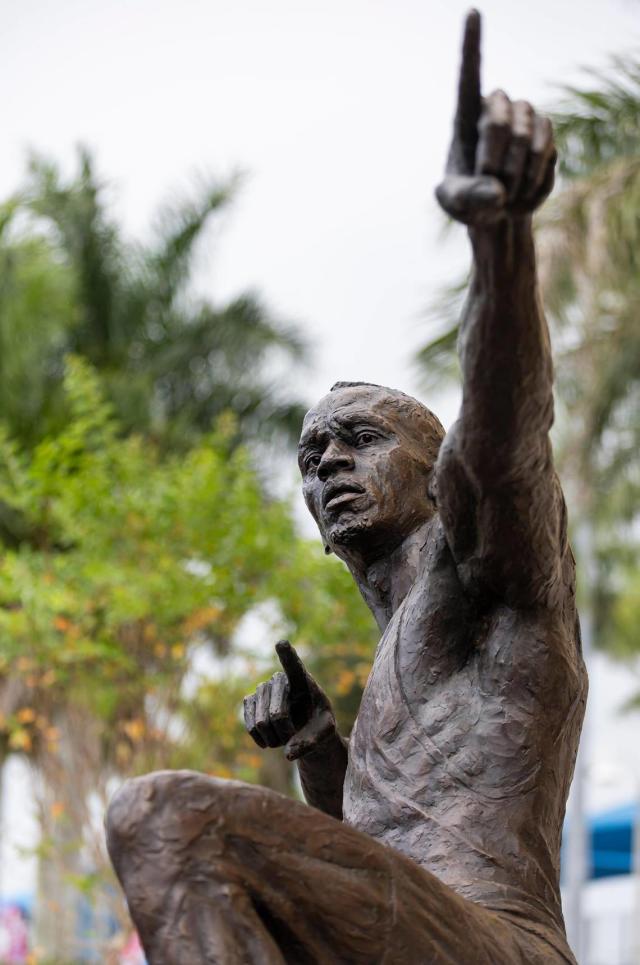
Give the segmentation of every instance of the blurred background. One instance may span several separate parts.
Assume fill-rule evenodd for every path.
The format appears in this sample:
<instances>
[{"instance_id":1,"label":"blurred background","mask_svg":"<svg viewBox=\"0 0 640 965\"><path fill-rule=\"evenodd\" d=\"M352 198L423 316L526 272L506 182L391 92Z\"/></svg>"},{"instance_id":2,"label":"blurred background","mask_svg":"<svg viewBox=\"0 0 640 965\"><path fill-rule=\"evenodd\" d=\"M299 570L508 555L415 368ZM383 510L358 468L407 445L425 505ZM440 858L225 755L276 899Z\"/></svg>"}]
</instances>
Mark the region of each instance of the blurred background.
<instances>
[{"instance_id":1,"label":"blurred background","mask_svg":"<svg viewBox=\"0 0 640 965\"><path fill-rule=\"evenodd\" d=\"M279 752L259 753L242 731L240 699L273 669L273 642L288 635L333 698L345 733L354 719L376 641L370 618L339 561L324 556L296 491L295 442L303 412L338 379L378 381L414 393L451 424L460 401L454 335L470 259L463 230L448 229L433 199L448 147L464 4L455 0L209 0L24 1L5 6L0 41L4 133L0 165L0 823L0 962L142 962L142 957L105 855L101 820L108 797L126 776L161 767L190 767L298 793L294 775ZM501 87L556 115L561 177L537 224L541 277L557 368L556 456L570 508L591 684L589 708L565 834L562 881L567 923L581 965L640 964L640 462L640 4L635 0L541 0L533 6L485 0L483 88Z\"/></svg>"}]
</instances>

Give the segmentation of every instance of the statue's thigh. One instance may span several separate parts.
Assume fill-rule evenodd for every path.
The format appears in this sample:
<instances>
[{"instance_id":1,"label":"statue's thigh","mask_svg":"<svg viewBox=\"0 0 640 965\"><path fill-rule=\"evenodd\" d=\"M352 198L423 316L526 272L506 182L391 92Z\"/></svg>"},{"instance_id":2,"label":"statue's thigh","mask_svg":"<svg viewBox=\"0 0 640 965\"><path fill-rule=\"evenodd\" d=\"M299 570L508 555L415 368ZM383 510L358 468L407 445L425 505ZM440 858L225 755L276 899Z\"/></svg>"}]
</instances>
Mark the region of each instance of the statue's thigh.
<instances>
[{"instance_id":1,"label":"statue's thigh","mask_svg":"<svg viewBox=\"0 0 640 965\"><path fill-rule=\"evenodd\" d=\"M184 771L156 773L128 782L110 806L107 825L110 852L128 898L134 920L147 935L161 928L166 935L170 921L189 921L195 908L199 917L208 916L207 934L222 927L219 909L224 904L226 922L235 922L227 946L251 931L266 950L263 958L249 951L238 961L283 961L287 963L421 965L476 965L518 962L507 927L496 916L462 898L424 869L368 836L312 808L260 787ZM230 962L232 958L214 957L200 960Z\"/></svg>"}]
</instances>

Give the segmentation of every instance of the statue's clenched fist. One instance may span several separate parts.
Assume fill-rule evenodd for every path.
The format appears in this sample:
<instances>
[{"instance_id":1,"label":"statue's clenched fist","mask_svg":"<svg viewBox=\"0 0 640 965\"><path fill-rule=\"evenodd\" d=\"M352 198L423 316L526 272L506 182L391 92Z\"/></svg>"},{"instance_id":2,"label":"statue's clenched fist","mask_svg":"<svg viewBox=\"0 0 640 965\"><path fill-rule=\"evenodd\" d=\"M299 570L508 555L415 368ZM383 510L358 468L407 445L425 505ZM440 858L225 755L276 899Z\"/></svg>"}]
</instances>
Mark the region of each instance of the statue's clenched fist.
<instances>
[{"instance_id":1,"label":"statue's clenched fist","mask_svg":"<svg viewBox=\"0 0 640 965\"><path fill-rule=\"evenodd\" d=\"M281 641L276 646L276 651L283 669L266 682L261 684L254 693L244 698L244 716L246 728L259 747L272 747L285 746L286 757L290 760L295 760L314 750L337 733L335 718L328 698L306 670L299 656L288 641Z\"/></svg>"},{"instance_id":2,"label":"statue's clenched fist","mask_svg":"<svg viewBox=\"0 0 640 965\"><path fill-rule=\"evenodd\" d=\"M504 92L499 90L482 99L480 88L480 15L472 10L466 19L454 132L444 180L436 190L439 203L455 219L470 225L490 224L506 217L527 214L536 209L552 190L556 155L551 124L547 118L538 115L527 101L511 101Z\"/></svg>"}]
</instances>

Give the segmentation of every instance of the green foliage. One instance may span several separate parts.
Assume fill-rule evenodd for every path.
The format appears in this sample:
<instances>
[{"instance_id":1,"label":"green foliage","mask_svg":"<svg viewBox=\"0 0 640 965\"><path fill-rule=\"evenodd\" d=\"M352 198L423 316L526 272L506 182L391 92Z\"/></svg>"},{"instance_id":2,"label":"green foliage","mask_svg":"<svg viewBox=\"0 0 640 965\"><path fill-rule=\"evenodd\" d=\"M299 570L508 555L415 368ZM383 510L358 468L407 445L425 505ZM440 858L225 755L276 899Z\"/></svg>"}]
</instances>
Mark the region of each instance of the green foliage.
<instances>
[{"instance_id":1,"label":"green foliage","mask_svg":"<svg viewBox=\"0 0 640 965\"><path fill-rule=\"evenodd\" d=\"M457 355L457 347L459 332L459 321L470 278L466 277L456 283L445 287L432 302L427 313L427 321L433 332L431 339L416 352L415 360L425 393L436 392L444 386L459 383L461 379L461 373Z\"/></svg>"},{"instance_id":2,"label":"green foliage","mask_svg":"<svg viewBox=\"0 0 640 965\"><path fill-rule=\"evenodd\" d=\"M640 65L635 57L619 56L611 58L608 70L586 70L593 83L588 87L567 86L563 88L564 102L554 115L555 139L560 147L559 164L562 176L570 179L588 177L621 158L637 156L639 133Z\"/></svg>"},{"instance_id":3,"label":"green foliage","mask_svg":"<svg viewBox=\"0 0 640 965\"><path fill-rule=\"evenodd\" d=\"M637 655L639 647L638 642L638 628L640 624L640 569L637 565L630 564L616 569L616 577L619 582L618 592L612 595L611 606L611 616L603 628L604 641L611 651L622 657L633 657Z\"/></svg>"},{"instance_id":4,"label":"green foliage","mask_svg":"<svg viewBox=\"0 0 640 965\"><path fill-rule=\"evenodd\" d=\"M65 341L67 328L73 324L77 309L74 301L72 273L62 261L48 238L34 235L14 238L11 233L11 224L16 214L16 203L10 202L0 210L0 412L4 420L19 438L30 441L43 434L60 415L56 390L61 374L61 350Z\"/></svg>"},{"instance_id":5,"label":"green foliage","mask_svg":"<svg viewBox=\"0 0 640 965\"><path fill-rule=\"evenodd\" d=\"M24 187L0 212L0 336L1 360L0 416L20 439L30 444L64 419L61 409L62 358L69 353L81 355L99 370L123 429L142 432L172 447L184 446L209 430L222 412L235 412L238 438L279 434L291 440L304 408L276 379L285 365L306 359L306 346L295 329L274 319L254 292L242 293L224 305L193 294L192 274L199 243L213 218L219 218L236 192L236 180L202 182L190 197L161 209L147 244L129 242L111 215L107 187L98 179L91 156L81 149L77 176L66 180L52 161L33 157Z\"/></svg>"}]
</instances>

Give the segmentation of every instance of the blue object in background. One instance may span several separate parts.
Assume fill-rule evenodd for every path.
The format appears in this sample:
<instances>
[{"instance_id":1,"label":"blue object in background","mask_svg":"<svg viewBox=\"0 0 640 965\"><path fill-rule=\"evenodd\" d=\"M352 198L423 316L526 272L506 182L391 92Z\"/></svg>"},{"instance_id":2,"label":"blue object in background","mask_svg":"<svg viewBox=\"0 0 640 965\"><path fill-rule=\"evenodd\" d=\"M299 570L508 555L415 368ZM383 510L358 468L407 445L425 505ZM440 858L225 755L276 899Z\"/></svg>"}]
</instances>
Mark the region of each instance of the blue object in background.
<instances>
[{"instance_id":1,"label":"blue object in background","mask_svg":"<svg viewBox=\"0 0 640 965\"><path fill-rule=\"evenodd\" d=\"M638 821L639 804L628 804L593 816L589 822L589 828L591 843L591 878L596 879L632 873L634 824Z\"/></svg>"},{"instance_id":2,"label":"blue object in background","mask_svg":"<svg viewBox=\"0 0 640 965\"><path fill-rule=\"evenodd\" d=\"M29 919L32 917L34 901L34 896L29 893L16 893L16 894L0 897L0 909L7 907L15 907L19 909L25 918Z\"/></svg>"},{"instance_id":3,"label":"blue object in background","mask_svg":"<svg viewBox=\"0 0 640 965\"><path fill-rule=\"evenodd\" d=\"M639 820L640 803L630 803L591 816L588 821L589 850L588 854L589 868L589 879L593 880L632 873L634 827ZM562 864L564 861L566 837L568 826L568 820L564 825L563 837Z\"/></svg>"}]
</instances>

